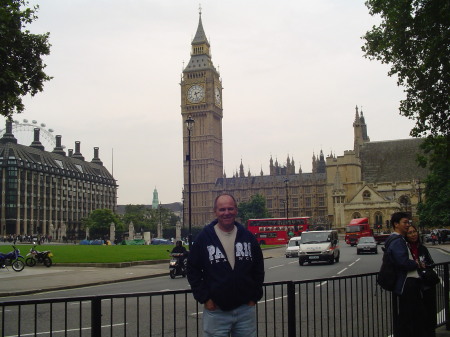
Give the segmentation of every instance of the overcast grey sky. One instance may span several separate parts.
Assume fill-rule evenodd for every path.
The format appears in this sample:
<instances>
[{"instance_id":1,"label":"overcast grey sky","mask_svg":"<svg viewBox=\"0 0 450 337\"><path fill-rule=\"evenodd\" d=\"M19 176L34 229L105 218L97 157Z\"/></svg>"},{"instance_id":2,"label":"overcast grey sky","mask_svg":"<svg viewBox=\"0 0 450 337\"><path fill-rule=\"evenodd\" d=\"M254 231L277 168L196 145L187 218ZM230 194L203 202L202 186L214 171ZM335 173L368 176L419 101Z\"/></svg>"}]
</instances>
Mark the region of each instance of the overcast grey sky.
<instances>
[{"instance_id":1,"label":"overcast grey sky","mask_svg":"<svg viewBox=\"0 0 450 337\"><path fill-rule=\"evenodd\" d=\"M242 158L245 171L257 176L261 169L268 175L270 155L284 165L288 155L295 160L297 171L301 164L303 172L311 172L311 156L322 149L327 156L332 151L338 155L353 147L353 123L356 105L361 106L368 126L368 134L372 141L407 138L414 122L398 115L399 101L404 97L403 90L396 85L396 79L387 76L388 66L363 58L361 37L378 20L369 15L363 0L293 0L275 1L253 0L209 0L201 2L203 27L211 44L213 64L220 70L223 83L223 120L224 168L228 178L238 169ZM182 121L180 109L180 82L183 64L189 62L191 41L197 29L199 1L186 0L66 0L44 0L40 2L39 18L30 28L33 33L50 32L51 55L45 58L47 73L55 78L46 84L44 92L25 100L26 112L14 118L20 120L26 119L44 122L62 136L62 143L68 148L74 148L74 141L81 140L81 152L89 162L93 157L93 147L100 146L100 157L108 169L112 169L112 149L114 149L114 175L119 184L118 204L151 204L153 188L157 188L161 203L180 201L183 184L182 169Z\"/></svg>"}]
</instances>

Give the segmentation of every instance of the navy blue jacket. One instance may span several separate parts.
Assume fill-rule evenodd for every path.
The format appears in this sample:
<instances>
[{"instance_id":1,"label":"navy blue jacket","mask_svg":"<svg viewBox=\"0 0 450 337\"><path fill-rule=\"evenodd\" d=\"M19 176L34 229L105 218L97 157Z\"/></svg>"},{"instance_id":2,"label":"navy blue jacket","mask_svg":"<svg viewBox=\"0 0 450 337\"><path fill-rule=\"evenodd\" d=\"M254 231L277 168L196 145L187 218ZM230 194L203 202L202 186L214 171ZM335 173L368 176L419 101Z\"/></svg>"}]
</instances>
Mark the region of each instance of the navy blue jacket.
<instances>
[{"instance_id":1,"label":"navy blue jacket","mask_svg":"<svg viewBox=\"0 0 450 337\"><path fill-rule=\"evenodd\" d=\"M403 292L403 288L406 280L407 274L410 271L418 269L418 265L415 261L410 259L409 250L407 243L405 239L402 235L396 233L392 233L388 238L385 243L386 253L394 264L396 268L397 278L395 287L393 292L400 296Z\"/></svg>"},{"instance_id":2,"label":"navy blue jacket","mask_svg":"<svg viewBox=\"0 0 450 337\"><path fill-rule=\"evenodd\" d=\"M193 292L194 297L199 303L204 303L211 298L219 308L226 311L234 309L251 301L256 302L262 298L264 277L264 263L261 249L254 236L240 224L235 222L237 229L235 244L235 265L233 270L229 263L224 249L214 229L217 219L204 228L196 238L188 257L187 270L187 276Z\"/></svg>"}]
</instances>

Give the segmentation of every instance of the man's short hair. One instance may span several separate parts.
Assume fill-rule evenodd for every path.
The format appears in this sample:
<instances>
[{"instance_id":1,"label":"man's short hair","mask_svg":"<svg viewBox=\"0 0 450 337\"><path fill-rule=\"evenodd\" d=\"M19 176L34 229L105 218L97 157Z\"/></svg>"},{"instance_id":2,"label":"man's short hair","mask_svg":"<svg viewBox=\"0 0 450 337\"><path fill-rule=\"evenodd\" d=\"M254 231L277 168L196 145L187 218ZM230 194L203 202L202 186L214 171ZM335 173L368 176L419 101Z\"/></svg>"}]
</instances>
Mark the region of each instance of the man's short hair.
<instances>
[{"instance_id":1,"label":"man's short hair","mask_svg":"<svg viewBox=\"0 0 450 337\"><path fill-rule=\"evenodd\" d=\"M400 221L403 217L404 218L410 219L410 214L406 212L396 212L392 214L391 219L391 224L393 228L395 228L394 224L396 223L400 223Z\"/></svg>"},{"instance_id":2,"label":"man's short hair","mask_svg":"<svg viewBox=\"0 0 450 337\"><path fill-rule=\"evenodd\" d=\"M231 197L234 202L236 210L237 208L237 203L235 197L228 193L223 193L216 196L216 197L214 201L214 208L212 209L216 210L217 206L217 201L219 197L223 196L227 196Z\"/></svg>"}]
</instances>

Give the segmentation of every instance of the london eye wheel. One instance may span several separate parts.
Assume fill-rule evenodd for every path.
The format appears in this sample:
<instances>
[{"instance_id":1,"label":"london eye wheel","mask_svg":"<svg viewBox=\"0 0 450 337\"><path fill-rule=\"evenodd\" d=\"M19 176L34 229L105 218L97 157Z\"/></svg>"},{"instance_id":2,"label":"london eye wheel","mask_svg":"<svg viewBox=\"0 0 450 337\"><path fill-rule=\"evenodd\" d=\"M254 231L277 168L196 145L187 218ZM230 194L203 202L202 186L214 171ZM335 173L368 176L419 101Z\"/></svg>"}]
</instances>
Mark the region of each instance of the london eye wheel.
<instances>
[{"instance_id":1,"label":"london eye wheel","mask_svg":"<svg viewBox=\"0 0 450 337\"><path fill-rule=\"evenodd\" d=\"M26 118L21 121L15 120L12 125L12 132L19 143L26 146L30 146L34 140L34 129L39 127L40 131L40 135L39 139L40 141L47 151L52 151L56 145L56 139L53 134L54 130L50 128L47 128L45 123L39 123L35 120L29 121ZM2 129L0 132L0 137L2 137L6 131L6 129Z\"/></svg>"}]
</instances>

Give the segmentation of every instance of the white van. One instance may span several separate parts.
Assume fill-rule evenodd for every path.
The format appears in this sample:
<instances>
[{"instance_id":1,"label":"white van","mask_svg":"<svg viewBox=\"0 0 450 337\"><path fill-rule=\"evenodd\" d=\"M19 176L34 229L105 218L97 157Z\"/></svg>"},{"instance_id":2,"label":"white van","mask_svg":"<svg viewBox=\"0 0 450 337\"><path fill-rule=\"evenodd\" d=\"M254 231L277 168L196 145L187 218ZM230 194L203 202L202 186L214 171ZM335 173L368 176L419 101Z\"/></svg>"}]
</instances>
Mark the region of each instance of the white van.
<instances>
[{"instance_id":1,"label":"white van","mask_svg":"<svg viewBox=\"0 0 450 337\"><path fill-rule=\"evenodd\" d=\"M339 262L340 252L338 242L338 234L336 230L329 230L325 231L317 231L303 232L301 237L299 249L299 265L302 266L306 262L327 261L330 265L335 262Z\"/></svg>"},{"instance_id":2,"label":"white van","mask_svg":"<svg viewBox=\"0 0 450 337\"><path fill-rule=\"evenodd\" d=\"M297 257L298 255L299 246L300 242L301 236L297 236L299 237L292 237L289 241L286 250L285 254L286 258L293 257Z\"/></svg>"}]
</instances>

